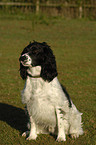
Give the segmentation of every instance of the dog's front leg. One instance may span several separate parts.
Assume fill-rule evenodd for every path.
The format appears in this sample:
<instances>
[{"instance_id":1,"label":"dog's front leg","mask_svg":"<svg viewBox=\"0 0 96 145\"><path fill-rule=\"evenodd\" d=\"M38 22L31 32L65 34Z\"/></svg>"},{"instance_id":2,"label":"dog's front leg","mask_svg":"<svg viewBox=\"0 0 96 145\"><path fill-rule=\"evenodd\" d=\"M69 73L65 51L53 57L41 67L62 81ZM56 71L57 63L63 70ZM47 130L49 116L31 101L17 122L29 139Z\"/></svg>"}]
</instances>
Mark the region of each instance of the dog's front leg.
<instances>
[{"instance_id":1,"label":"dog's front leg","mask_svg":"<svg viewBox=\"0 0 96 145\"><path fill-rule=\"evenodd\" d=\"M63 114L61 112L59 107L57 107L56 110L57 120L58 134L56 141L61 142L62 141L66 141L65 130L64 129L64 125Z\"/></svg>"},{"instance_id":2,"label":"dog's front leg","mask_svg":"<svg viewBox=\"0 0 96 145\"><path fill-rule=\"evenodd\" d=\"M30 139L36 140L37 136L36 125L31 115L30 117L30 129L29 138L28 136L27 140L32 140Z\"/></svg>"}]
</instances>

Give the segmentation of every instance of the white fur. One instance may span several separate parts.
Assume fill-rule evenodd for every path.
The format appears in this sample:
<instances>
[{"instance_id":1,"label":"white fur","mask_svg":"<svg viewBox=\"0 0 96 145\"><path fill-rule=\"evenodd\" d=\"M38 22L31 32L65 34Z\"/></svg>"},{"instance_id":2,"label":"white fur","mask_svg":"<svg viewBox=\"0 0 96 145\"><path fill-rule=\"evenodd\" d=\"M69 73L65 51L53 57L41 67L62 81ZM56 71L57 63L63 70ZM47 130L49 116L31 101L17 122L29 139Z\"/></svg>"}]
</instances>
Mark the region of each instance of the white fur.
<instances>
[{"instance_id":1,"label":"white fur","mask_svg":"<svg viewBox=\"0 0 96 145\"><path fill-rule=\"evenodd\" d=\"M82 115L76 108L74 104L72 102L72 107L69 107L69 103L65 95L57 78L56 76L51 82L44 81L42 78L35 78L27 76L27 77L24 88L22 92L22 103L25 104L26 104L27 108L30 118L30 126L31 126L29 135L28 140L37 138L37 134L42 133L53 133L57 134L57 141L66 141L66 134L71 134L73 138L74 137L78 137L83 134L81 119L81 115ZM31 67L31 65L27 71L33 76L38 75L40 75L41 69L41 67L39 66L35 67ZM25 136L29 133L27 132L23 133L23 136ZM59 112L62 111L63 113Z\"/></svg>"}]
</instances>

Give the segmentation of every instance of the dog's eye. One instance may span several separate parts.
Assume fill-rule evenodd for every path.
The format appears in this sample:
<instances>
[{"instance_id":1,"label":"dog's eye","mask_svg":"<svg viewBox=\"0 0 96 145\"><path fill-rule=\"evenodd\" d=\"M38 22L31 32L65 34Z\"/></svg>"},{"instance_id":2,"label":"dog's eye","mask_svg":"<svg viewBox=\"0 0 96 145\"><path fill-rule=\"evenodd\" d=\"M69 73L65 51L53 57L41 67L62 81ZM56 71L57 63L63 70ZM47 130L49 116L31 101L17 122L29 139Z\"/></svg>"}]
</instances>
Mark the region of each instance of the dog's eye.
<instances>
[{"instance_id":1,"label":"dog's eye","mask_svg":"<svg viewBox=\"0 0 96 145\"><path fill-rule=\"evenodd\" d=\"M39 53L39 49L37 49L34 47L32 51L33 56L34 55L37 55Z\"/></svg>"},{"instance_id":2,"label":"dog's eye","mask_svg":"<svg viewBox=\"0 0 96 145\"><path fill-rule=\"evenodd\" d=\"M36 53L37 52L33 51L32 54L35 55Z\"/></svg>"},{"instance_id":3,"label":"dog's eye","mask_svg":"<svg viewBox=\"0 0 96 145\"><path fill-rule=\"evenodd\" d=\"M30 53L31 55L35 55L37 53L35 51L31 51Z\"/></svg>"}]
</instances>

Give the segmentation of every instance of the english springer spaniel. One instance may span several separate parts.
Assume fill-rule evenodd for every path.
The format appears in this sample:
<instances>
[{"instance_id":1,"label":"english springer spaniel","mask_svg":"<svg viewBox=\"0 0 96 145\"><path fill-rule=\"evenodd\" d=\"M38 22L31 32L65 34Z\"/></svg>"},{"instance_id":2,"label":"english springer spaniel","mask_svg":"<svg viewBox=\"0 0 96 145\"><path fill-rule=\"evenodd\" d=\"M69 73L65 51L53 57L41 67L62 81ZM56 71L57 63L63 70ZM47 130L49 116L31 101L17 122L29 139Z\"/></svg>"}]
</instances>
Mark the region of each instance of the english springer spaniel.
<instances>
[{"instance_id":1,"label":"english springer spaniel","mask_svg":"<svg viewBox=\"0 0 96 145\"><path fill-rule=\"evenodd\" d=\"M20 63L20 74L23 80L24 78L25 80L25 85L23 90L21 94L22 96L22 103L25 104L27 109L30 120L30 131L26 131L21 135L27 137L27 140L32 140L30 139L36 140L38 134L44 134L48 133L57 135L57 141L66 141L66 136L67 134L72 136L73 137L78 137L83 134L82 124L81 121L81 117L82 113L79 112L73 103L64 87L60 84L57 78L58 73L57 72L55 57L50 47L45 42L41 43L34 41L34 42L25 47L19 59Z\"/></svg>"}]
</instances>

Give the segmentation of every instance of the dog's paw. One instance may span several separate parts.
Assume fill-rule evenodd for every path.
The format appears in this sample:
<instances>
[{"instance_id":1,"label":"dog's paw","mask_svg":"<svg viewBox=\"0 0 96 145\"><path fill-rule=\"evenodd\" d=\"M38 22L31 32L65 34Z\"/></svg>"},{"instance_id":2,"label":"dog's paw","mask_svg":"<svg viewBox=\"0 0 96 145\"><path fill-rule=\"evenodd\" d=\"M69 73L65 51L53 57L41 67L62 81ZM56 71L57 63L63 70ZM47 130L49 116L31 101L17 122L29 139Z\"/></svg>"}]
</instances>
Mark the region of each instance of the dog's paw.
<instances>
[{"instance_id":1,"label":"dog's paw","mask_svg":"<svg viewBox=\"0 0 96 145\"><path fill-rule=\"evenodd\" d=\"M25 139L28 140L36 140L37 136L37 135L32 136L34 135L30 136L27 138Z\"/></svg>"},{"instance_id":2,"label":"dog's paw","mask_svg":"<svg viewBox=\"0 0 96 145\"><path fill-rule=\"evenodd\" d=\"M66 139L62 137L57 137L56 141L58 142L62 142L66 141Z\"/></svg>"},{"instance_id":3,"label":"dog's paw","mask_svg":"<svg viewBox=\"0 0 96 145\"><path fill-rule=\"evenodd\" d=\"M23 133L22 136L24 137L28 136L29 132L30 131L27 131Z\"/></svg>"},{"instance_id":4,"label":"dog's paw","mask_svg":"<svg viewBox=\"0 0 96 145\"><path fill-rule=\"evenodd\" d=\"M71 137L76 139L77 138L79 137L79 134L73 133L75 134L71 134Z\"/></svg>"}]
</instances>

